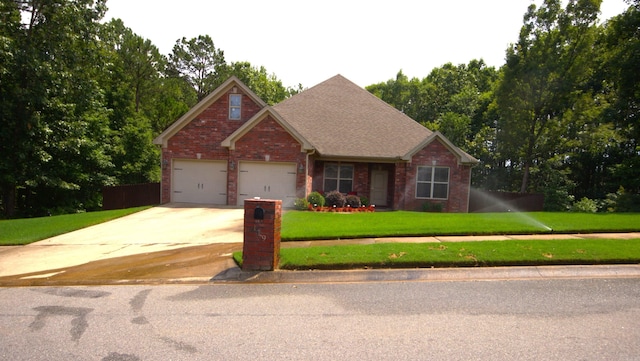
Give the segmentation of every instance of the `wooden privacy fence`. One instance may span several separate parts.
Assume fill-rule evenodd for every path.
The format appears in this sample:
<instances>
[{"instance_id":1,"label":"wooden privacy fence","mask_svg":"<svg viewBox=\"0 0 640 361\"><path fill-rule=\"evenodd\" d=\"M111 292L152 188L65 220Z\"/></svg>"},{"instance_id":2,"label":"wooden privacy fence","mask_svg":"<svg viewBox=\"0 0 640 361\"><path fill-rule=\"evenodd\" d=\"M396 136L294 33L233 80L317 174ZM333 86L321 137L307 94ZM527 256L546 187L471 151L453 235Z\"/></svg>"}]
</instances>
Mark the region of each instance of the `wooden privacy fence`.
<instances>
[{"instance_id":1,"label":"wooden privacy fence","mask_svg":"<svg viewBox=\"0 0 640 361\"><path fill-rule=\"evenodd\" d=\"M499 212L522 211L530 212L537 211L542 211L544 206L544 194L535 194L491 191L487 191L472 189L469 201L469 212Z\"/></svg>"},{"instance_id":2,"label":"wooden privacy fence","mask_svg":"<svg viewBox=\"0 0 640 361\"><path fill-rule=\"evenodd\" d=\"M150 205L156 205L160 203L160 183L148 183L144 184L138 184L103 187L102 193L103 195L103 210L123 209L127 208Z\"/></svg>"}]
</instances>

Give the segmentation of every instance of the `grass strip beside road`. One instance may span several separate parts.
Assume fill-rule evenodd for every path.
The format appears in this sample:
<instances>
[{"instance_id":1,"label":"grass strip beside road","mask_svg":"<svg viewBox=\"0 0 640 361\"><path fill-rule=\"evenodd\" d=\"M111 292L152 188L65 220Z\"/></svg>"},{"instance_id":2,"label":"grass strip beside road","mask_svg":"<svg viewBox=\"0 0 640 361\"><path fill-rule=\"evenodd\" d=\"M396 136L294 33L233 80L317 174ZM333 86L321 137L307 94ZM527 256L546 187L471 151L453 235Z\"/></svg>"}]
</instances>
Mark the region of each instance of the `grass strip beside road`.
<instances>
[{"instance_id":1,"label":"grass strip beside road","mask_svg":"<svg viewBox=\"0 0 640 361\"><path fill-rule=\"evenodd\" d=\"M597 213L539 212L521 213L517 212L507 213L434 213L399 211L366 213L325 213L302 211L289 211L282 214L282 241L333 239L389 237L408 236L479 235L502 234L588 233L603 232L623 232L640 231L640 213Z\"/></svg>"},{"instance_id":2,"label":"grass strip beside road","mask_svg":"<svg viewBox=\"0 0 640 361\"><path fill-rule=\"evenodd\" d=\"M30 218L6 220L0 220L0 246L5 245L23 245L94 225L118 218L150 208L149 206L139 207L126 209L69 214L48 217Z\"/></svg>"},{"instance_id":3,"label":"grass strip beside road","mask_svg":"<svg viewBox=\"0 0 640 361\"><path fill-rule=\"evenodd\" d=\"M629 264L640 263L640 239L564 239L562 240L524 240L428 243L384 243L365 245L344 245L301 248L282 248L280 254L280 268L289 270L383 268L473 267L480 266L516 266L614 264ZM234 259L241 265L242 252L235 252Z\"/></svg>"}]
</instances>

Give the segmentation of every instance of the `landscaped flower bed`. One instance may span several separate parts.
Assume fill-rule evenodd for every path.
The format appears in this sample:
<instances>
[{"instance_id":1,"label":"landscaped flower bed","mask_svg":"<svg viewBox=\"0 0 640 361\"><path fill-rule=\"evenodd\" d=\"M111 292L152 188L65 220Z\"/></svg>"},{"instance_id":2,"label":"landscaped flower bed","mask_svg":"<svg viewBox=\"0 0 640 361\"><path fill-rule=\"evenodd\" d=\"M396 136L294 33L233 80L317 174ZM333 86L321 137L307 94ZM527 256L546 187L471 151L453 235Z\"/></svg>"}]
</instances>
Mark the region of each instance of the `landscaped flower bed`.
<instances>
[{"instance_id":1,"label":"landscaped flower bed","mask_svg":"<svg viewBox=\"0 0 640 361\"><path fill-rule=\"evenodd\" d=\"M306 210L316 212L356 213L373 212L375 211L375 205L369 205L367 197L360 197L354 194L349 194L345 196L338 191L334 191L327 193L326 197L318 191L310 193L307 198L297 198L294 204L295 208L299 210Z\"/></svg>"},{"instance_id":2,"label":"landscaped flower bed","mask_svg":"<svg viewBox=\"0 0 640 361\"><path fill-rule=\"evenodd\" d=\"M330 207L326 206L319 207L321 206L313 205L309 204L308 209L309 211L320 212L345 212L349 213L366 212L375 212L375 205L364 206L358 207L351 207L348 205L344 207L338 207L334 206Z\"/></svg>"}]
</instances>

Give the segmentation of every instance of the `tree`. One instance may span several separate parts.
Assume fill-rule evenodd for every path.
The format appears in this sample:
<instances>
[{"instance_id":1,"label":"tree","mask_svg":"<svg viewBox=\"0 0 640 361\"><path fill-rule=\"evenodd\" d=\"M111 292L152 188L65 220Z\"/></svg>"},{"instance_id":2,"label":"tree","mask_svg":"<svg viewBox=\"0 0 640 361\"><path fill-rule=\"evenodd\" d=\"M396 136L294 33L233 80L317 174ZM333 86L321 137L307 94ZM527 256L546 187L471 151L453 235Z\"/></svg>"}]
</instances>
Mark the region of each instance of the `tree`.
<instances>
[{"instance_id":1,"label":"tree","mask_svg":"<svg viewBox=\"0 0 640 361\"><path fill-rule=\"evenodd\" d=\"M419 79L415 78L410 79L400 70L397 74L395 79L391 79L386 82L371 85L366 87L368 91L413 119L419 122L423 121L421 114L425 102L428 102L432 99L428 99L424 93L424 85Z\"/></svg>"},{"instance_id":2,"label":"tree","mask_svg":"<svg viewBox=\"0 0 640 361\"><path fill-rule=\"evenodd\" d=\"M226 64L223 51L216 48L210 36L206 35L202 35L188 40L184 38L177 40L169 57L169 65L168 70L170 76L180 77L190 84L196 90L198 101L201 100L225 80L226 68Z\"/></svg>"},{"instance_id":3,"label":"tree","mask_svg":"<svg viewBox=\"0 0 640 361\"><path fill-rule=\"evenodd\" d=\"M153 95L152 106L148 107L145 112L150 120L154 136L157 135L163 131L172 123L186 112L197 103L197 95L194 89L181 79L164 76L159 79L158 87L154 90Z\"/></svg>"},{"instance_id":4,"label":"tree","mask_svg":"<svg viewBox=\"0 0 640 361\"><path fill-rule=\"evenodd\" d=\"M165 66L166 61L157 48L148 40L134 34L132 30L126 27L120 19L115 19L103 26L103 41L112 53L109 72L111 76L116 76L119 81L125 83L133 93L134 107L135 112L140 112L140 108L147 98L151 97L153 93L158 87L158 81Z\"/></svg>"},{"instance_id":5,"label":"tree","mask_svg":"<svg viewBox=\"0 0 640 361\"><path fill-rule=\"evenodd\" d=\"M500 120L498 138L502 153L509 158L509 162L521 166L520 192L529 191L532 168L537 167L547 159L552 159L566 143L567 138L562 136L572 128L578 128L582 125L563 116L567 110L572 109L580 97L590 91L586 88L593 65L591 53L596 33L595 25L601 0L570 0L564 11L560 5L560 0L545 0L540 8L532 4L525 15L518 42L507 50L507 60L496 94L496 102Z\"/></svg>"},{"instance_id":6,"label":"tree","mask_svg":"<svg viewBox=\"0 0 640 361\"><path fill-rule=\"evenodd\" d=\"M162 91L161 75L166 62L157 49L151 42L135 34L118 19L103 25L102 38L105 49L105 58L109 59L102 86L105 90L108 107L112 110L110 114L111 142L110 156L114 165L114 183L121 184L144 183L159 181L158 150L152 143L154 127L151 120L153 116L158 116L157 109L162 107L157 104L158 96Z\"/></svg>"},{"instance_id":7,"label":"tree","mask_svg":"<svg viewBox=\"0 0 640 361\"><path fill-rule=\"evenodd\" d=\"M94 80L101 67L97 38L99 21L106 9L104 0L67 0L15 1L1 0L2 16L1 37L3 63L2 70L2 125L0 129L0 194L5 216L14 216L17 211L27 215L42 213L44 208L94 208L100 203L95 191L109 179L110 160L104 156L108 143L103 140L108 131L106 114L101 91Z\"/></svg>"},{"instance_id":8,"label":"tree","mask_svg":"<svg viewBox=\"0 0 640 361\"><path fill-rule=\"evenodd\" d=\"M293 94L295 90L283 86L281 81L273 74L269 74L263 66L259 67L254 67L248 62L234 62L227 68L227 77L233 75L237 77L264 101L268 104L272 105L280 102Z\"/></svg>"},{"instance_id":9,"label":"tree","mask_svg":"<svg viewBox=\"0 0 640 361\"><path fill-rule=\"evenodd\" d=\"M640 125L640 73L637 69L640 69L640 0L628 1L630 6L625 12L607 22L602 41L605 50L605 54L602 66L603 77L610 86L615 96L611 100L612 105L611 110L608 114L613 122L611 127L621 135L614 144L619 146L618 152L620 163L613 166L613 184L623 187L626 193L640 200ZM636 209L640 209L639 204Z\"/></svg>"}]
</instances>

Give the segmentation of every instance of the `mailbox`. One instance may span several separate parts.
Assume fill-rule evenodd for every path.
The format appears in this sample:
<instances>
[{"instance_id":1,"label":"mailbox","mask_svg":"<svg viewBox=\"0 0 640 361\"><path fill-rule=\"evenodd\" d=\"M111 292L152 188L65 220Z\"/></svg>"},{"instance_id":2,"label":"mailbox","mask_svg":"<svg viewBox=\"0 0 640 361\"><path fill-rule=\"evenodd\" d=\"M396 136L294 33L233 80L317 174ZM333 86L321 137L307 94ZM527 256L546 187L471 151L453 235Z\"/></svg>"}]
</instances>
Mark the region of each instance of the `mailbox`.
<instances>
[{"instance_id":1,"label":"mailbox","mask_svg":"<svg viewBox=\"0 0 640 361\"><path fill-rule=\"evenodd\" d=\"M259 206L257 206L254 210L254 220L264 220L264 209Z\"/></svg>"},{"instance_id":2,"label":"mailbox","mask_svg":"<svg viewBox=\"0 0 640 361\"><path fill-rule=\"evenodd\" d=\"M282 200L246 199L244 206L244 229L243 262L242 267L243 271L271 271L277 268L279 261Z\"/></svg>"}]
</instances>

